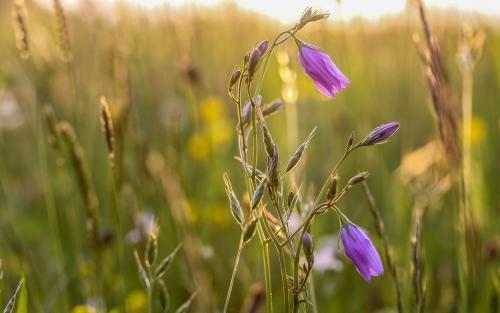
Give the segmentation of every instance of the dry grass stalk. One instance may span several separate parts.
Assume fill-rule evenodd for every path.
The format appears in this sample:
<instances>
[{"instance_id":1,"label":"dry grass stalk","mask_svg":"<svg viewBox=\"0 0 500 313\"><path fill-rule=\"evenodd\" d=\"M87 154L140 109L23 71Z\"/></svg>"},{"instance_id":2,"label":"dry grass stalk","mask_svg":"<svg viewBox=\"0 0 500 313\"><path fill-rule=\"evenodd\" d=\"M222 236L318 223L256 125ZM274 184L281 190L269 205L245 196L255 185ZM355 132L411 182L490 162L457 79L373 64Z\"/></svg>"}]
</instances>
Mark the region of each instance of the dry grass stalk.
<instances>
[{"instance_id":1,"label":"dry grass stalk","mask_svg":"<svg viewBox=\"0 0 500 313\"><path fill-rule=\"evenodd\" d=\"M26 59L30 57L29 39L27 29L27 13L25 5L24 0L14 0L12 10L14 32L16 40L16 45L19 51L21 58Z\"/></svg>"},{"instance_id":2,"label":"dry grass stalk","mask_svg":"<svg viewBox=\"0 0 500 313\"><path fill-rule=\"evenodd\" d=\"M101 104L100 109L100 115L101 129L105 137L106 142L108 151L108 156L110 161L111 167L114 167L115 149L115 140L113 124L112 118L106 98L103 95L100 100Z\"/></svg>"},{"instance_id":3,"label":"dry grass stalk","mask_svg":"<svg viewBox=\"0 0 500 313\"><path fill-rule=\"evenodd\" d=\"M384 225L383 221L380 215L380 212L378 208L374 198L370 190L366 181L362 181L363 185L368 204L370 211L374 219L377 234L383 243L386 262L395 284L398 313L403 313L402 297L401 286L397 270L393 260Z\"/></svg>"},{"instance_id":4,"label":"dry grass stalk","mask_svg":"<svg viewBox=\"0 0 500 313\"><path fill-rule=\"evenodd\" d=\"M414 206L414 227L413 234L411 239L412 253L412 262L413 282L414 292L416 304L416 312L420 313L424 312L425 302L425 289L424 274L424 267L422 254L421 241L421 237L422 221L424 213L425 207L418 202Z\"/></svg>"},{"instance_id":5,"label":"dry grass stalk","mask_svg":"<svg viewBox=\"0 0 500 313\"><path fill-rule=\"evenodd\" d=\"M436 121L440 136L441 141L445 149L448 162L453 167L459 166L460 157L459 134L457 117L457 113L458 108L454 97L450 89L446 70L442 60L439 44L437 39L432 33L427 18L425 9L421 0L416 0L424 36L424 43L422 43L418 34L414 34L413 38L420 54L421 60L425 67L425 72L427 81L431 94L434 112L436 117Z\"/></svg>"},{"instance_id":6,"label":"dry grass stalk","mask_svg":"<svg viewBox=\"0 0 500 313\"><path fill-rule=\"evenodd\" d=\"M64 9L60 0L54 0L53 3L56 19L58 38L59 43L60 47L62 53L63 61L68 62L72 60L71 44L68 25L67 18Z\"/></svg>"},{"instance_id":7,"label":"dry grass stalk","mask_svg":"<svg viewBox=\"0 0 500 313\"><path fill-rule=\"evenodd\" d=\"M146 155L145 166L148 174L160 183L176 224L183 233L183 250L194 280L198 288L205 291L200 294L200 306L207 310L212 307L213 296L211 290L211 283L209 277L204 269L203 259L201 253L202 244L193 232L190 226L190 216L192 216L192 209L179 181L171 169L166 163L164 158L159 152L151 151Z\"/></svg>"},{"instance_id":8,"label":"dry grass stalk","mask_svg":"<svg viewBox=\"0 0 500 313\"><path fill-rule=\"evenodd\" d=\"M473 83L475 66L481 57L486 37L485 33L481 31L476 31L469 25L463 25L462 38L459 47L460 63L460 69L462 73L462 122L463 126L462 135L462 169L463 191L463 203L464 207L463 216L465 226L467 245L467 252L468 260L473 279L476 280L481 269L480 260L481 250L475 217L471 208L472 184L473 179L472 162L472 147L471 143L473 102Z\"/></svg>"},{"instance_id":9,"label":"dry grass stalk","mask_svg":"<svg viewBox=\"0 0 500 313\"><path fill-rule=\"evenodd\" d=\"M64 121L59 123L59 128L63 138L68 148L74 170L77 176L77 181L80 191L85 203L86 211L86 227L87 231L89 248L91 252L95 252L99 247L98 207L98 201L88 165L85 160L83 148L81 146L78 142L73 127L68 122Z\"/></svg>"},{"instance_id":10,"label":"dry grass stalk","mask_svg":"<svg viewBox=\"0 0 500 313\"><path fill-rule=\"evenodd\" d=\"M59 167L64 165L64 159L62 156L62 152L61 133L58 122L57 118L54 111L51 106L45 104L44 109L44 114L47 126L48 132L48 141L54 150L56 154L56 163Z\"/></svg>"},{"instance_id":11,"label":"dry grass stalk","mask_svg":"<svg viewBox=\"0 0 500 313\"><path fill-rule=\"evenodd\" d=\"M44 112L48 130L49 132L48 141L49 143L54 149L59 150L61 149L61 134L56 116L54 111L51 106L45 104L44 108Z\"/></svg>"}]
</instances>

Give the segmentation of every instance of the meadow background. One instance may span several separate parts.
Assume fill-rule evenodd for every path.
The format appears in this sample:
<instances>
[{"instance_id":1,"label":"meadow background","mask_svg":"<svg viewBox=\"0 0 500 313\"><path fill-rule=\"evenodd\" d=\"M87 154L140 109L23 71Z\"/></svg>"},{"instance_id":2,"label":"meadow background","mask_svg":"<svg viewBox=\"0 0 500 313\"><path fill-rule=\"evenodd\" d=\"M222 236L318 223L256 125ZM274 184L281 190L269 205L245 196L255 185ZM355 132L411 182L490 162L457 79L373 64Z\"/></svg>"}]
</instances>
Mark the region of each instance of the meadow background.
<instances>
[{"instance_id":1,"label":"meadow background","mask_svg":"<svg viewBox=\"0 0 500 313\"><path fill-rule=\"evenodd\" d=\"M154 215L160 227L158 249L160 258L170 253L181 242L185 243L165 276L172 308L178 307L197 289L192 312L216 312L222 310L240 233L230 214L221 174L228 171L236 191L243 196L244 185L237 155L236 108L227 95L227 83L233 68L261 39L273 39L285 26L267 17L242 10L229 4L213 8L190 6L177 9L166 7L150 11L119 5L105 10L87 0L78 11L59 12L26 0L25 22L28 46L23 48L23 39L13 18L13 1L0 0L0 201L1 308L10 298L20 278L24 276L29 312L89 312L92 303L88 283L90 269L85 230L85 206L67 149L51 142L44 109L49 104L59 120L67 120L73 127L88 164L99 205L98 219L104 244L103 261L98 271L105 287L102 292L110 312L146 312L146 299L132 251L144 252L144 230ZM415 189L410 177L440 152L436 149L412 159L402 168L404 156L438 138L424 72L412 34L422 31L416 9L410 4L404 13L374 21L359 19L344 22L334 17L307 27L299 36L325 50L353 83L332 101L321 96L299 66L293 41L283 46L272 60L262 93L265 103L281 96L285 102L285 110L269 118L269 124L283 156L289 156L315 125L319 127L299 174L305 180L304 193L318 188L340 156L351 130L360 137L384 122L399 121L402 127L389 143L353 155L339 173L344 181L361 169L370 171L368 183L380 208L401 280L406 310L414 310L411 245L413 210L416 202ZM471 312L498 312L500 305L499 233L500 207L500 139L500 18L435 10L429 13L430 24L440 43L451 87L459 105L461 96L460 41L464 24L485 33L484 50L474 72L472 136L472 210L477 223L477 272L466 288ZM422 233L427 312L458 312L460 295L457 252L456 203L452 188L426 204ZM329 269L320 269L314 277L320 312L395 312L395 296L389 272L367 285L341 252ZM258 242L253 242L244 250L233 294L231 312L246 312L245 299L261 288L263 280ZM375 245L382 250L361 188L354 188L341 204L350 217L372 234ZM110 168L104 136L100 130L99 113L101 95L107 98L116 131L115 168ZM326 213L313 227L318 251L321 240L331 242L339 227L335 215ZM273 281L278 306L280 293L279 279ZM272 265L278 272L275 255L271 251Z\"/></svg>"}]
</instances>

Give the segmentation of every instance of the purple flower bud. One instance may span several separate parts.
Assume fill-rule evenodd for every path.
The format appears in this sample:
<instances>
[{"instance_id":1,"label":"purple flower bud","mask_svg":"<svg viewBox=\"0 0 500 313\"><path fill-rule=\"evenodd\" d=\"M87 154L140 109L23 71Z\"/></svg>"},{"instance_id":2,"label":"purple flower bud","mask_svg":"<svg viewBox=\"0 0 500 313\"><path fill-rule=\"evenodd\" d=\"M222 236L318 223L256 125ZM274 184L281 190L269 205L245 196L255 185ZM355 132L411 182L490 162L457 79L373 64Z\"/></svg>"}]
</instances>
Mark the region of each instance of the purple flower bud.
<instances>
[{"instance_id":1,"label":"purple flower bud","mask_svg":"<svg viewBox=\"0 0 500 313\"><path fill-rule=\"evenodd\" d=\"M257 69L257 66L261 57L261 54L258 48L254 48L250 53L248 61L248 75L250 80L252 79Z\"/></svg>"},{"instance_id":2,"label":"purple flower bud","mask_svg":"<svg viewBox=\"0 0 500 313\"><path fill-rule=\"evenodd\" d=\"M326 96L333 99L341 89L346 88L350 81L337 67L329 56L314 46L302 42L297 39L296 41L299 48L299 59L304 70L311 78L314 82L318 90Z\"/></svg>"},{"instance_id":3,"label":"purple flower bud","mask_svg":"<svg viewBox=\"0 0 500 313\"><path fill-rule=\"evenodd\" d=\"M399 129L400 125L398 122L393 122L381 125L373 130L364 138L360 144L362 146L367 146L384 143L391 136Z\"/></svg>"},{"instance_id":4,"label":"purple flower bud","mask_svg":"<svg viewBox=\"0 0 500 313\"><path fill-rule=\"evenodd\" d=\"M371 281L372 276L378 276L383 275L384 271L381 259L378 253L367 234L360 228L353 224L347 223L342 226L341 233L341 237L344 248L344 251L346 255L354 264L357 270L367 282Z\"/></svg>"},{"instance_id":5,"label":"purple flower bud","mask_svg":"<svg viewBox=\"0 0 500 313\"><path fill-rule=\"evenodd\" d=\"M302 241L304 252L305 257L306 255L306 260L310 263L312 263L314 259L313 249L313 240L311 235L309 232L305 232L303 236L303 243Z\"/></svg>"},{"instance_id":6,"label":"purple flower bud","mask_svg":"<svg viewBox=\"0 0 500 313\"><path fill-rule=\"evenodd\" d=\"M257 69L260 60L267 50L269 43L267 40L264 40L259 43L250 53L248 61L248 71L249 79L251 80Z\"/></svg>"},{"instance_id":7,"label":"purple flower bud","mask_svg":"<svg viewBox=\"0 0 500 313\"><path fill-rule=\"evenodd\" d=\"M257 47L257 49L260 53L261 58L265 53L267 50L269 45L269 41L267 40L262 40Z\"/></svg>"},{"instance_id":8,"label":"purple flower bud","mask_svg":"<svg viewBox=\"0 0 500 313\"><path fill-rule=\"evenodd\" d=\"M241 71L237 69L236 69L232 72L229 83L228 84L228 89L231 90L233 86L237 83L241 75Z\"/></svg>"}]
</instances>

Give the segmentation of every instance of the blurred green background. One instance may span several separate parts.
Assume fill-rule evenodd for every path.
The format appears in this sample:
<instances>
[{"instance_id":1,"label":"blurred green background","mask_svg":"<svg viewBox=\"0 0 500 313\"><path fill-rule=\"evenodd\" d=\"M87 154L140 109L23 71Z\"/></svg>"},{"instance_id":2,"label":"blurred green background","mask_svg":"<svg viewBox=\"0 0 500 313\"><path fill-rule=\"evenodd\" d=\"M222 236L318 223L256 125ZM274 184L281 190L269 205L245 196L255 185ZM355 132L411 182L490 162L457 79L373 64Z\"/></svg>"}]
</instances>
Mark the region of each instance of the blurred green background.
<instances>
[{"instance_id":1,"label":"blurred green background","mask_svg":"<svg viewBox=\"0 0 500 313\"><path fill-rule=\"evenodd\" d=\"M159 256L166 256L181 240L185 244L165 278L173 308L182 304L197 287L201 301L193 306L193 312L216 312L222 309L240 232L230 215L221 174L228 172L237 193L243 197L244 181L237 159L236 108L227 95L227 83L232 69L262 39L272 40L286 26L260 15L244 11L235 6L168 8L146 11L119 5L105 11L91 4L66 13L72 58L65 61L56 16L51 8L42 7L31 1L25 5L30 58L22 58L16 46L11 1L0 1L0 257L4 274L1 282L0 304L7 302L21 276L26 276L30 312L86 312L84 305L92 303L86 282L88 251L85 241L85 208L68 160L50 145L42 106L50 104L59 119L70 121L83 148L99 201L99 223L108 243L100 273L105 283L104 295L110 312L145 312L146 300L132 253L145 250L141 230L154 213L160 227ZM405 155L438 138L424 72L412 36L421 30L416 10L410 5L403 14L374 21L356 19L346 22L336 20L316 23L301 31L298 37L325 50L353 83L331 101L319 94L298 63L297 49L292 41L280 47L277 58L273 56L262 94L265 103L282 96L286 108L268 122L285 161L314 126L319 126L297 178L303 179L303 195L319 188L341 154L351 130L361 137L379 124L399 120L401 128L391 142L355 153L339 172L343 182L362 169L371 172L368 182L379 206L400 273L407 310L413 307L410 242L414 199L411 186L398 169ZM456 101L460 104L461 84L458 46L464 21L486 34L483 54L474 71L472 147L472 208L477 221L482 267L477 283L470 293L471 312L495 312L499 307L499 176L500 20L492 17L463 15L453 11L432 11L429 18L434 32L438 37ZM427 312L456 312L459 289L457 270L456 200L447 192L429 203L423 228ZM350 262L339 252L335 269L318 272L314 276L320 312L395 312L395 297L389 272L367 285L359 276ZM244 250L233 294L231 312L239 312L253 285L263 282L259 246L255 240ZM117 130L117 179L113 179L99 122L99 98L106 96ZM381 249L361 188L354 188L340 205L353 221L370 231L376 246ZM317 219L314 228L315 240L338 233L338 220L331 212ZM280 288L278 276L273 281L275 302L279 307ZM278 272L277 258L271 250L273 272ZM122 222L117 223L114 208L118 207Z\"/></svg>"}]
</instances>

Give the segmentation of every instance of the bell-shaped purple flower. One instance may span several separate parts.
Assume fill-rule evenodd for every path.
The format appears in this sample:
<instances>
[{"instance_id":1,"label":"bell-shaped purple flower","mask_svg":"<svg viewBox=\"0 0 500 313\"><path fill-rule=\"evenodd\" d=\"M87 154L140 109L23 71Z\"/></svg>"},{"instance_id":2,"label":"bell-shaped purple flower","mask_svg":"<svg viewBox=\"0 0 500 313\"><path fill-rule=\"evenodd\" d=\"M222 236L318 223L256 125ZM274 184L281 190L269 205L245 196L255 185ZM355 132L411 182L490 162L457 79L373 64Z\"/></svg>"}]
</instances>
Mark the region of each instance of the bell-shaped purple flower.
<instances>
[{"instance_id":1,"label":"bell-shaped purple flower","mask_svg":"<svg viewBox=\"0 0 500 313\"><path fill-rule=\"evenodd\" d=\"M341 89L346 88L350 81L337 67L329 56L311 44L308 44L296 39L299 50L299 60L306 73L311 77L319 91L329 98L334 98L335 96Z\"/></svg>"},{"instance_id":2,"label":"bell-shaped purple flower","mask_svg":"<svg viewBox=\"0 0 500 313\"><path fill-rule=\"evenodd\" d=\"M351 223L347 223L342 226L341 233L341 237L346 256L349 257L354 264L357 270L367 282L371 281L372 276L381 276L384 272L383 265L380 257L378 253L367 234L362 229Z\"/></svg>"}]
</instances>

